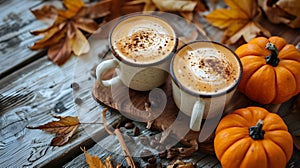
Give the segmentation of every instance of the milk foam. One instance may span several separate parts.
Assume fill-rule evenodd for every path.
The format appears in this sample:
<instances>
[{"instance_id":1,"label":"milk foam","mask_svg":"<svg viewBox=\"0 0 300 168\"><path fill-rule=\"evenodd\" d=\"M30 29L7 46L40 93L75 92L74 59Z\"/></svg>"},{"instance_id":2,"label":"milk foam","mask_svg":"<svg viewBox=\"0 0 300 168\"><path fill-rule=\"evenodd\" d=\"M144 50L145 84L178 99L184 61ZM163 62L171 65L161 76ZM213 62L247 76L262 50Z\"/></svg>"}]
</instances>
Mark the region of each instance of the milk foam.
<instances>
[{"instance_id":1,"label":"milk foam","mask_svg":"<svg viewBox=\"0 0 300 168\"><path fill-rule=\"evenodd\" d=\"M161 20L157 18L148 16L140 16L131 18L123 22L117 26L112 34L111 39L114 50L124 59L130 62L142 64L146 64L156 62L163 59L171 53L174 47L175 43L175 35L171 27L167 24Z\"/></svg>"},{"instance_id":2,"label":"milk foam","mask_svg":"<svg viewBox=\"0 0 300 168\"><path fill-rule=\"evenodd\" d=\"M175 57L174 61L173 66L174 73L179 82L188 89L197 93L204 93L202 94L222 92L227 89L236 83L239 75L238 63L230 52L225 52L213 47L189 47L187 46L180 51Z\"/></svg>"}]
</instances>

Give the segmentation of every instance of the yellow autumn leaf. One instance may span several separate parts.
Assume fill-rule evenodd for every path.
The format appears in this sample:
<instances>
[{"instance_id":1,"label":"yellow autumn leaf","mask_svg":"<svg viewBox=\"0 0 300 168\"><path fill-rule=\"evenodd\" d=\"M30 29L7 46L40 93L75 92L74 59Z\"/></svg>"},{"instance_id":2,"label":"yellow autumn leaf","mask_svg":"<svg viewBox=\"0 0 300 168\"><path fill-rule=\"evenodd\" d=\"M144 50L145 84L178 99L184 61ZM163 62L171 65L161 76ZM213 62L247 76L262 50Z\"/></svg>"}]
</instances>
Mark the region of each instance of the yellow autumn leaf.
<instances>
[{"instance_id":1,"label":"yellow autumn leaf","mask_svg":"<svg viewBox=\"0 0 300 168\"><path fill-rule=\"evenodd\" d=\"M65 6L66 6L68 10L73 11L75 13L77 12L85 5L83 1L81 0L65 0L63 1Z\"/></svg>"},{"instance_id":2,"label":"yellow autumn leaf","mask_svg":"<svg viewBox=\"0 0 300 168\"><path fill-rule=\"evenodd\" d=\"M76 28L76 33L71 45L72 45L72 49L75 55L80 56L82 54L84 54L88 52L90 48L89 42L88 41L81 31L77 29Z\"/></svg>"},{"instance_id":3,"label":"yellow autumn leaf","mask_svg":"<svg viewBox=\"0 0 300 168\"><path fill-rule=\"evenodd\" d=\"M250 37L254 37L260 34L264 34L266 36L270 36L270 33L256 22L256 17L260 16L258 11L259 9L256 1L250 0L223 0L229 7L225 9L223 8L215 10L205 16L208 22L217 27L221 29L225 29L225 31L222 40L223 43L233 44L242 36L247 42Z\"/></svg>"},{"instance_id":4,"label":"yellow autumn leaf","mask_svg":"<svg viewBox=\"0 0 300 168\"><path fill-rule=\"evenodd\" d=\"M251 18L254 17L257 13L258 6L257 5L256 0L255 1L253 0L224 0L224 2L231 8L229 9L236 10L234 9L241 11L239 12L245 15L249 17L247 18Z\"/></svg>"},{"instance_id":5,"label":"yellow autumn leaf","mask_svg":"<svg viewBox=\"0 0 300 168\"><path fill-rule=\"evenodd\" d=\"M35 15L35 17L40 20L51 19L53 20L51 26L41 30L32 31L31 34L34 35L43 35L44 37L38 41L34 43L35 44L29 48L35 50L44 48L48 48L48 58L52 61L59 65L63 64L70 58L72 53L76 55L80 55L88 52L90 48L87 40L84 35L81 31L88 33L93 33L97 30L99 26L95 19L106 17L108 17L111 13L112 0L106 0L87 5L81 0L63 0L63 4L64 8L56 8L56 7L47 5L35 10L30 11Z\"/></svg>"},{"instance_id":6,"label":"yellow autumn leaf","mask_svg":"<svg viewBox=\"0 0 300 168\"><path fill-rule=\"evenodd\" d=\"M84 149L86 148L84 148L82 149L84 153L86 158L86 162L88 163L89 167L90 168L104 168L104 164L101 159L97 156L93 156L87 153L88 152Z\"/></svg>"},{"instance_id":7,"label":"yellow autumn leaf","mask_svg":"<svg viewBox=\"0 0 300 168\"><path fill-rule=\"evenodd\" d=\"M102 161L98 156L93 156L88 153L85 148L81 148L81 149L84 153L86 158L86 161L89 166L89 168L113 168L113 166L111 162L111 160L112 156L109 156L106 158L104 164ZM115 167L118 168L120 167L120 164L119 164Z\"/></svg>"},{"instance_id":8,"label":"yellow autumn leaf","mask_svg":"<svg viewBox=\"0 0 300 168\"><path fill-rule=\"evenodd\" d=\"M37 126L35 127L27 126L28 129L39 129L44 131L47 132L56 134L56 136L52 139L51 144L53 146L61 146L67 143L73 135L76 130L77 130L81 123L79 122L78 117L66 116L67 117L55 116L54 117L60 120L56 121L52 121L47 123L43 125Z\"/></svg>"}]
</instances>

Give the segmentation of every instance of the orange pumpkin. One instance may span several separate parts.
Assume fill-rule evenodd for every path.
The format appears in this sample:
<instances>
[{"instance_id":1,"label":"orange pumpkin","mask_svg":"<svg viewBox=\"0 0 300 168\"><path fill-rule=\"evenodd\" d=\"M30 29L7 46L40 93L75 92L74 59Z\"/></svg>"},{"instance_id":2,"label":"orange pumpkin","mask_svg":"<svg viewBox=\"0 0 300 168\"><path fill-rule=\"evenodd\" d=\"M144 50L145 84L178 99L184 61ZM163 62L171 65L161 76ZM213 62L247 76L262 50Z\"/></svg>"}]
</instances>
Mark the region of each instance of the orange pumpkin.
<instances>
[{"instance_id":1,"label":"orange pumpkin","mask_svg":"<svg viewBox=\"0 0 300 168\"><path fill-rule=\"evenodd\" d=\"M246 95L250 99L262 104L279 104L288 100L300 92L300 53L293 44L288 44L282 37L273 36L268 39L264 37L258 37L253 39L246 44L242 45L236 49L236 53L239 57L243 66L243 75L238 87L240 91Z\"/></svg>"},{"instance_id":2,"label":"orange pumpkin","mask_svg":"<svg viewBox=\"0 0 300 168\"><path fill-rule=\"evenodd\" d=\"M214 147L217 158L220 160L223 168L284 168L291 157L293 152L293 141L292 137L288 131L288 129L281 117L274 113L269 112L263 108L259 107L249 107L236 110L233 113L226 116L221 120L216 130L214 142Z\"/></svg>"}]
</instances>

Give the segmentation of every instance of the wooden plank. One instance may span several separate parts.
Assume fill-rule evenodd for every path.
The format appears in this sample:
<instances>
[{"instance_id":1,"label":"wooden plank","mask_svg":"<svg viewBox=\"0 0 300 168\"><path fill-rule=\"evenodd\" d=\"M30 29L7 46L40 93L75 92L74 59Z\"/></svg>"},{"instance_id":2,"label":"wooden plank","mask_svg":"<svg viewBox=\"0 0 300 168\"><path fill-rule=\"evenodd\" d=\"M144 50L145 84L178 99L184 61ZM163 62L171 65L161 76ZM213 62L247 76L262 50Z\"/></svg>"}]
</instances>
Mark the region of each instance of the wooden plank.
<instances>
[{"instance_id":1,"label":"wooden plank","mask_svg":"<svg viewBox=\"0 0 300 168\"><path fill-rule=\"evenodd\" d=\"M47 25L36 20L32 13L31 14L30 9L41 5L44 1L27 1L21 2L17 0L12 0L10 1L2 1L0 7L1 12L0 19L0 78L7 75L18 68L18 65L25 65L30 62L42 56L40 53L45 51L42 50L38 51L33 51L28 48L32 44L41 37L31 35L29 32L38 28L43 28Z\"/></svg>"},{"instance_id":2,"label":"wooden plank","mask_svg":"<svg viewBox=\"0 0 300 168\"><path fill-rule=\"evenodd\" d=\"M30 167L48 165L61 165L81 153L79 146L90 146L94 143L94 139L102 139L106 134L101 123L101 106L95 102L91 95L91 90L85 88L92 88L88 83L94 83L94 79L90 73L91 66L86 66L81 69L76 65L76 73L80 74L81 78L74 78L74 70L76 63L76 58L74 57L67 63L61 67L56 66L46 58L42 58L10 75L4 78L0 82L0 159L0 167ZM82 124L77 132L67 145L60 147L53 147L49 146L53 135L48 134L38 130L29 130L25 127L29 125L34 126L44 124L53 120L52 115L60 115L64 116L68 115L75 116L79 116L80 122L93 124ZM116 122L120 115L117 113L111 113L108 117L109 123ZM79 89L75 90L70 87L74 81L80 85ZM74 97L79 98L84 102L80 105L74 103ZM84 108L84 111L79 110Z\"/></svg>"}]
</instances>

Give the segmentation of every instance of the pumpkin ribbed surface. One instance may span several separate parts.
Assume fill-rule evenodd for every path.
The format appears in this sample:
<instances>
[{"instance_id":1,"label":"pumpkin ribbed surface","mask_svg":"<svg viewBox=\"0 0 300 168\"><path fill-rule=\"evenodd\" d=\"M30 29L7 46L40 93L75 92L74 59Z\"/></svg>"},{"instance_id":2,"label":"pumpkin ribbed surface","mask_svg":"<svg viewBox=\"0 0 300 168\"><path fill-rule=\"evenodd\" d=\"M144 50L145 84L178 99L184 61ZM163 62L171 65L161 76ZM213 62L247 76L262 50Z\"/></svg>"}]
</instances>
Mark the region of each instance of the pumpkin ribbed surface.
<instances>
[{"instance_id":1,"label":"pumpkin ribbed surface","mask_svg":"<svg viewBox=\"0 0 300 168\"><path fill-rule=\"evenodd\" d=\"M238 87L239 90L246 95L250 99L262 104L279 104L284 102L288 100L292 97L296 95L300 92L300 52L296 49L294 45L288 44L282 37L273 36L268 39L264 37L258 37L253 39L246 44L244 44L237 48L235 52L239 57L243 66L243 75ZM268 43L273 44L278 52L276 57L278 58L278 64L267 63L266 58L273 52L266 48Z\"/></svg>"},{"instance_id":2,"label":"pumpkin ribbed surface","mask_svg":"<svg viewBox=\"0 0 300 168\"><path fill-rule=\"evenodd\" d=\"M249 107L236 110L233 113L226 116L221 120L216 130L214 145L215 152L217 157L221 163L223 168L284 168L291 157L293 152L293 141L292 137L288 131L288 129L283 120L277 114L269 112L263 108L257 107ZM249 132L249 128L256 126L260 120L262 124L262 139L253 139Z\"/></svg>"}]
</instances>

